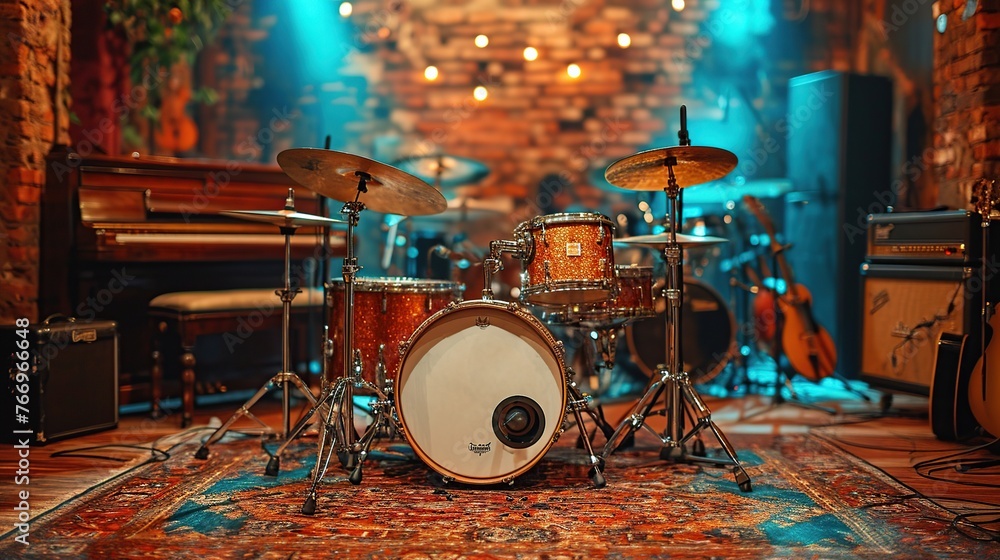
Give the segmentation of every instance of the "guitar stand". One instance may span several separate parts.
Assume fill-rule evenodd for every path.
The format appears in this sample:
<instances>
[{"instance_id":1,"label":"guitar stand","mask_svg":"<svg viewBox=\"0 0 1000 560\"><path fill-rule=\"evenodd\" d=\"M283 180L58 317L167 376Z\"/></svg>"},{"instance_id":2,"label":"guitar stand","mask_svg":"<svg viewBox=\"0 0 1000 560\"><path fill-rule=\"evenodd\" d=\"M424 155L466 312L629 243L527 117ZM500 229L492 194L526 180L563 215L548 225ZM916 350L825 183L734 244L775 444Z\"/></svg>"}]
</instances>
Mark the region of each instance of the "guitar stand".
<instances>
[{"instance_id":1,"label":"guitar stand","mask_svg":"<svg viewBox=\"0 0 1000 560\"><path fill-rule=\"evenodd\" d=\"M642 426L659 438L661 442L660 458L674 462L706 463L718 466L731 466L740 491L747 492L752 490L751 479L737 458L735 450L711 418L711 412L692 385L687 372L683 371L681 356L681 326L683 291L681 263L681 249L676 236L681 213L678 200L680 191L674 171L678 159L669 155L664 162L668 175L668 184L664 189L668 202L669 240L662 251L666 262L666 288L663 293L668 301L664 315L665 325L666 364L658 365L659 378L653 377L644 394L606 442L602 456L605 460ZM728 458L714 458L701 455L705 448L699 434L706 428L712 431ZM645 423L660 396L664 397L663 413L666 419L666 427L660 435ZM694 424L690 430L684 433L684 418L694 418ZM687 453L686 444L694 437L696 454ZM682 145L686 136L685 113L682 106Z\"/></svg>"}]
</instances>

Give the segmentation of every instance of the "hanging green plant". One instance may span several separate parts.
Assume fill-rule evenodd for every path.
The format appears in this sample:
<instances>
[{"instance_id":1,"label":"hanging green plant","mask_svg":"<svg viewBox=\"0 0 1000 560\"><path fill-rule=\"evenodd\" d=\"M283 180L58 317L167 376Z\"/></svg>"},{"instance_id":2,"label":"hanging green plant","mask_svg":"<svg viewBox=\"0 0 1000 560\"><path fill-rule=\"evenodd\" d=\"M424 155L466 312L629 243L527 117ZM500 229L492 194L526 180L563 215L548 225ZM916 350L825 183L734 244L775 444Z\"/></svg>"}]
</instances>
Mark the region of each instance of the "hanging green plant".
<instances>
[{"instance_id":1,"label":"hanging green plant","mask_svg":"<svg viewBox=\"0 0 1000 560\"><path fill-rule=\"evenodd\" d=\"M129 59L132 84L140 84L148 74L164 77L180 61L192 66L200 50L213 39L220 25L231 12L230 2L223 0L179 0L175 2L163 2L155 0L110 0L104 5L109 26L122 30L131 46ZM154 121L158 119L162 93L156 87L147 92L148 102L142 115ZM200 88L191 96L195 101L207 104L215 103L216 93L209 88Z\"/></svg>"}]
</instances>

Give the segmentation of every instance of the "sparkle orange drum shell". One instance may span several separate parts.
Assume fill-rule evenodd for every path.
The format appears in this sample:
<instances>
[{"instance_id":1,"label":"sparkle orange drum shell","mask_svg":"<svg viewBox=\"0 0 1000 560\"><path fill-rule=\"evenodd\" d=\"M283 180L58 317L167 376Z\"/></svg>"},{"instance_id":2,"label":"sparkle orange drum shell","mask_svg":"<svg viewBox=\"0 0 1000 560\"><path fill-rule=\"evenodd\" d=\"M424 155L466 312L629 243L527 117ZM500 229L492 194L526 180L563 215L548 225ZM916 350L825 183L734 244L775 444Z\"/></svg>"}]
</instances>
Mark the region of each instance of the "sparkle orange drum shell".
<instances>
[{"instance_id":1,"label":"sparkle orange drum shell","mask_svg":"<svg viewBox=\"0 0 1000 560\"><path fill-rule=\"evenodd\" d=\"M582 323L600 325L619 325L631 319L655 316L653 297L653 274L651 266L626 265L616 265L617 293L610 301L591 304L573 304L561 310L547 311L542 315L543 319L551 323L567 324Z\"/></svg>"},{"instance_id":2,"label":"sparkle orange drum shell","mask_svg":"<svg viewBox=\"0 0 1000 560\"><path fill-rule=\"evenodd\" d=\"M396 409L407 439L416 454L431 468L445 477L469 484L489 484L512 480L536 464L552 444L561 427L566 409L566 383L562 347L540 321L515 304L496 301L472 300L450 306L427 320L405 344L403 357L394 386Z\"/></svg>"},{"instance_id":3,"label":"sparkle orange drum shell","mask_svg":"<svg viewBox=\"0 0 1000 560\"><path fill-rule=\"evenodd\" d=\"M581 212L556 214L534 218L518 225L514 232L516 238L524 243L526 253L522 263L521 299L529 303L540 305L559 305L605 301L612 297L615 283L614 279L613 222L602 214Z\"/></svg>"},{"instance_id":4,"label":"sparkle orange drum shell","mask_svg":"<svg viewBox=\"0 0 1000 560\"><path fill-rule=\"evenodd\" d=\"M454 282L396 277L355 279L354 302L354 346L361 352L362 377L368 381L375 383L377 368L381 362L384 366L387 380L394 376L400 360L399 348L426 319L453 302L460 301L464 287ZM330 336L333 342L333 353L327 371L335 377L342 375L343 366L344 312L344 301L345 283L339 279L328 286L330 317Z\"/></svg>"}]
</instances>

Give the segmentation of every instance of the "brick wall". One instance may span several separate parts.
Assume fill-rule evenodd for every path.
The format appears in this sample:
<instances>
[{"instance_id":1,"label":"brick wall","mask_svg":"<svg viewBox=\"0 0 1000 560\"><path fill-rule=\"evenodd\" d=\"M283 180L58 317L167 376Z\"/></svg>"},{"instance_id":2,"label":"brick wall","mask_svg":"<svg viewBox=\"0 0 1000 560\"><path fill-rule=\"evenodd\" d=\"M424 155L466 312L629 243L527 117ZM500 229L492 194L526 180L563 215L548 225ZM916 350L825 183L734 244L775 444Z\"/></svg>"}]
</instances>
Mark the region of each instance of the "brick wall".
<instances>
[{"instance_id":1,"label":"brick wall","mask_svg":"<svg viewBox=\"0 0 1000 560\"><path fill-rule=\"evenodd\" d=\"M965 18L966 2L955 0L940 0L937 4L937 11L947 17L947 28L944 34L934 33L935 64L934 69L935 127L933 168L939 183L938 201L942 204L958 207L969 207L969 189L978 177L1000 178L1000 0L980 0L973 16Z\"/></svg>"},{"instance_id":2,"label":"brick wall","mask_svg":"<svg viewBox=\"0 0 1000 560\"><path fill-rule=\"evenodd\" d=\"M7 324L22 316L37 321L38 244L39 232L39 201L44 178L44 159L53 142L68 142L68 96L62 95L62 106L56 108L54 91L66 89L70 57L69 40L70 0L0 0L0 119L3 140L0 144L0 280L0 323Z\"/></svg>"}]
</instances>

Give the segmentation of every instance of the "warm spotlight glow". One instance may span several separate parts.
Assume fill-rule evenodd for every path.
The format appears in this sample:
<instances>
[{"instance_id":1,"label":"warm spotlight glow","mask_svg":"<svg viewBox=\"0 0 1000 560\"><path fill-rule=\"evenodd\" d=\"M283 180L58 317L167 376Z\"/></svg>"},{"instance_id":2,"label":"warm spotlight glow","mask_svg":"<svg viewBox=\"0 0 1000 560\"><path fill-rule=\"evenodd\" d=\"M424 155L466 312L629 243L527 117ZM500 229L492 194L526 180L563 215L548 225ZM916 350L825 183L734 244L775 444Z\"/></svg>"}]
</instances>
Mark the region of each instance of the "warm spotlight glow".
<instances>
[{"instance_id":1,"label":"warm spotlight glow","mask_svg":"<svg viewBox=\"0 0 1000 560\"><path fill-rule=\"evenodd\" d=\"M671 0L671 5L675 11L682 11L685 7L685 0Z\"/></svg>"},{"instance_id":2,"label":"warm spotlight glow","mask_svg":"<svg viewBox=\"0 0 1000 560\"><path fill-rule=\"evenodd\" d=\"M480 34L475 37L474 42L477 47L481 48L485 48L489 44L489 40L486 35Z\"/></svg>"},{"instance_id":3,"label":"warm spotlight glow","mask_svg":"<svg viewBox=\"0 0 1000 560\"><path fill-rule=\"evenodd\" d=\"M536 48L532 47L526 47L523 52L523 56L525 60L530 61L535 61L538 57L538 52Z\"/></svg>"},{"instance_id":4,"label":"warm spotlight glow","mask_svg":"<svg viewBox=\"0 0 1000 560\"><path fill-rule=\"evenodd\" d=\"M339 13L342 17L346 18L350 16L353 12L353 6L351 2L345 2L340 3L339 9Z\"/></svg>"},{"instance_id":5,"label":"warm spotlight glow","mask_svg":"<svg viewBox=\"0 0 1000 560\"><path fill-rule=\"evenodd\" d=\"M618 45L623 48L628 48L631 43L631 36L627 33L619 33L617 39Z\"/></svg>"},{"instance_id":6,"label":"warm spotlight glow","mask_svg":"<svg viewBox=\"0 0 1000 560\"><path fill-rule=\"evenodd\" d=\"M488 93L486 88L482 86L477 86L474 90L473 95L476 100L481 101L486 100Z\"/></svg>"},{"instance_id":7,"label":"warm spotlight glow","mask_svg":"<svg viewBox=\"0 0 1000 560\"><path fill-rule=\"evenodd\" d=\"M570 78L576 79L581 76L581 70L580 66L574 63L572 63L567 66L567 73Z\"/></svg>"},{"instance_id":8,"label":"warm spotlight glow","mask_svg":"<svg viewBox=\"0 0 1000 560\"><path fill-rule=\"evenodd\" d=\"M436 66L430 65L425 68L424 77L429 81L435 80L439 76L439 72Z\"/></svg>"}]
</instances>

